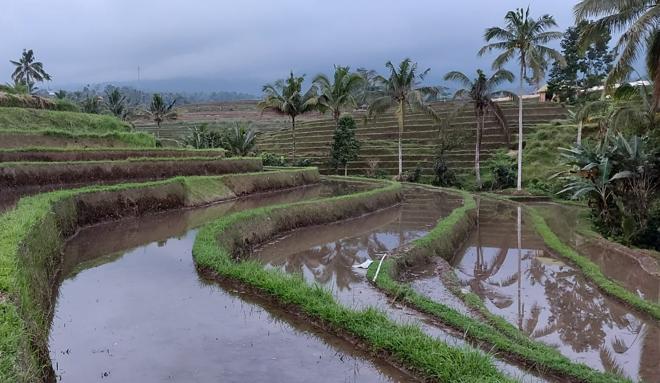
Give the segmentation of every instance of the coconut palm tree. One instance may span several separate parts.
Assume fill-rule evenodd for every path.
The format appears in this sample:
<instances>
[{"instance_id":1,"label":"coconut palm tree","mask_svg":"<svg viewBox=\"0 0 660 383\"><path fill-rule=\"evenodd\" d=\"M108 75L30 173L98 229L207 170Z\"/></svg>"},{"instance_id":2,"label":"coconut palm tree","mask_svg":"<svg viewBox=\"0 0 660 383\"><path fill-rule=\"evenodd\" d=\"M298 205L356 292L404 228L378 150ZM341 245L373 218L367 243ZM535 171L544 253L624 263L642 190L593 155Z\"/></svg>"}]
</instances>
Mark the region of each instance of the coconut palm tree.
<instances>
[{"instance_id":1,"label":"coconut palm tree","mask_svg":"<svg viewBox=\"0 0 660 383\"><path fill-rule=\"evenodd\" d=\"M328 110L331 112L336 126L338 126L340 114L344 110L348 108L354 108L358 105L355 96L362 86L363 78L357 73L351 73L349 66L335 66L334 78L332 83L326 75L320 74L314 78L313 83L317 85L319 89L318 107L321 112Z\"/></svg>"},{"instance_id":2,"label":"coconut palm tree","mask_svg":"<svg viewBox=\"0 0 660 383\"><path fill-rule=\"evenodd\" d=\"M317 109L318 102L317 91L317 87L313 84L308 91L302 94L302 86L305 76L295 77L292 71L286 80L279 80L272 84L268 84L263 87L264 97L257 105L262 111L269 110L280 114L289 116L291 118L292 134L292 156L294 163L296 158L296 152L295 121L298 116Z\"/></svg>"},{"instance_id":3,"label":"coconut palm tree","mask_svg":"<svg viewBox=\"0 0 660 383\"><path fill-rule=\"evenodd\" d=\"M523 104L524 80L537 82L543 78L549 59L555 60L561 63L565 61L562 55L557 51L544 45L553 40L559 39L563 36L562 32L547 30L558 25L553 17L546 14L537 19L531 18L529 6L526 10L521 8L514 11L510 11L505 15L505 27L491 27L486 30L484 36L488 44L481 48L478 53L481 56L492 51L501 51L500 55L493 62L493 69L501 69L504 65L513 60L519 61L520 69L519 77L520 85L518 103L519 110L518 149L518 166L517 189L522 190L522 161L523 139Z\"/></svg>"},{"instance_id":4,"label":"coconut palm tree","mask_svg":"<svg viewBox=\"0 0 660 383\"><path fill-rule=\"evenodd\" d=\"M42 62L35 61L34 53L32 49L28 50L24 49L21 58L17 61L10 60L11 63L16 66L11 78L17 83L20 83L28 87L28 93L32 93L34 84L40 82L51 79L51 76L44 70Z\"/></svg>"},{"instance_id":5,"label":"coconut palm tree","mask_svg":"<svg viewBox=\"0 0 660 383\"><path fill-rule=\"evenodd\" d=\"M108 89L106 91L106 97L104 102L105 106L111 114L123 120L127 119L129 112L127 105L127 97L124 95L122 95L118 88L112 88L112 90Z\"/></svg>"},{"instance_id":6,"label":"coconut palm tree","mask_svg":"<svg viewBox=\"0 0 660 383\"><path fill-rule=\"evenodd\" d=\"M476 119L475 171L477 188L480 189L482 185L480 174L480 158L481 138L485 123L485 117L488 113L492 113L496 118L501 129L509 141L508 125L504 114L499 105L492 100L496 97L494 96L503 94L515 97L511 92L497 90L498 86L505 82L513 82L514 76L511 72L501 69L488 78L481 69L478 69L476 78L472 80L462 72L454 71L447 73L444 77L445 80L456 81L464 87L456 91L454 98L462 102L458 107L463 107L467 104L472 105Z\"/></svg>"},{"instance_id":7,"label":"coconut palm tree","mask_svg":"<svg viewBox=\"0 0 660 383\"><path fill-rule=\"evenodd\" d=\"M389 77L377 76L375 80L377 87L375 97L369 106L367 114L369 118L387 111L394 109L398 124L398 173L399 179L403 173L402 158L402 136L404 129L406 112L410 111L414 112L421 111L437 121L441 120L439 116L426 102L427 98L438 93L438 89L434 87L419 87L420 84L431 69L418 72L417 64L406 58L396 68L389 60L385 65L389 72Z\"/></svg>"},{"instance_id":8,"label":"coconut palm tree","mask_svg":"<svg viewBox=\"0 0 660 383\"><path fill-rule=\"evenodd\" d=\"M153 94L151 103L147 112L151 117L153 121L157 124L157 130L156 134L158 139L159 137L161 123L166 120L173 120L177 118L177 114L174 108L176 102L176 98L169 103L165 102L161 95L158 93Z\"/></svg>"},{"instance_id":9,"label":"coconut palm tree","mask_svg":"<svg viewBox=\"0 0 660 383\"><path fill-rule=\"evenodd\" d=\"M614 49L617 56L615 63L606 80L606 89L611 87L617 81L621 81L629 75L640 53L647 48L647 65L654 82L654 96L653 101L655 110L660 109L660 3L656 0L610 0L606 1L598 0L582 0L573 9L578 22L593 18L597 18L583 33L583 41L589 41L589 37L605 29L614 32L622 32L620 37Z\"/></svg>"}]
</instances>

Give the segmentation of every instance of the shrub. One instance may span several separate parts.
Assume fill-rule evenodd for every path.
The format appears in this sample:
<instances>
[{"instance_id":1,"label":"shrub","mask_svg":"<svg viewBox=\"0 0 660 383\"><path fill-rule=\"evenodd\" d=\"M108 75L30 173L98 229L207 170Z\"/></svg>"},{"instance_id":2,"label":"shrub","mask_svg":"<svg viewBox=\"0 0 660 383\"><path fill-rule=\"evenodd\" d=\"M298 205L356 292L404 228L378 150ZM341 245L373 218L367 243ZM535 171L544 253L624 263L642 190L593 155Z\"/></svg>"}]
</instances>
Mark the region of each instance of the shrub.
<instances>
[{"instance_id":1,"label":"shrub","mask_svg":"<svg viewBox=\"0 0 660 383\"><path fill-rule=\"evenodd\" d=\"M283 156L272 153L267 152L263 152L261 155L262 161L264 166L269 166L282 167L287 165L285 157Z\"/></svg>"},{"instance_id":2,"label":"shrub","mask_svg":"<svg viewBox=\"0 0 660 383\"><path fill-rule=\"evenodd\" d=\"M442 157L438 157L434 162L433 167L433 171L435 176L432 182L435 186L449 187L457 185L457 181L455 172L447 166L446 160Z\"/></svg>"},{"instance_id":3,"label":"shrub","mask_svg":"<svg viewBox=\"0 0 660 383\"><path fill-rule=\"evenodd\" d=\"M75 112L80 112L80 109L78 105L71 101L67 99L54 99L54 110L60 111Z\"/></svg>"},{"instance_id":4,"label":"shrub","mask_svg":"<svg viewBox=\"0 0 660 383\"><path fill-rule=\"evenodd\" d=\"M421 166L419 164L413 169L404 171L401 177L401 181L410 182L418 182L421 176L422 170Z\"/></svg>"},{"instance_id":5,"label":"shrub","mask_svg":"<svg viewBox=\"0 0 660 383\"><path fill-rule=\"evenodd\" d=\"M208 124L202 124L199 126L193 126L188 134L184 137L183 141L185 145L198 149L210 149L223 147L224 138L222 133L218 131L208 129Z\"/></svg>"},{"instance_id":6,"label":"shrub","mask_svg":"<svg viewBox=\"0 0 660 383\"><path fill-rule=\"evenodd\" d=\"M295 164L295 166L300 167L307 167L312 165L312 163L310 159L302 158L303 159L298 159Z\"/></svg>"},{"instance_id":7,"label":"shrub","mask_svg":"<svg viewBox=\"0 0 660 383\"><path fill-rule=\"evenodd\" d=\"M487 168L489 168L492 175L491 190L499 190L509 188L515 186L517 176L516 172L517 168L515 159L511 157L504 151L497 151L487 162Z\"/></svg>"}]
</instances>

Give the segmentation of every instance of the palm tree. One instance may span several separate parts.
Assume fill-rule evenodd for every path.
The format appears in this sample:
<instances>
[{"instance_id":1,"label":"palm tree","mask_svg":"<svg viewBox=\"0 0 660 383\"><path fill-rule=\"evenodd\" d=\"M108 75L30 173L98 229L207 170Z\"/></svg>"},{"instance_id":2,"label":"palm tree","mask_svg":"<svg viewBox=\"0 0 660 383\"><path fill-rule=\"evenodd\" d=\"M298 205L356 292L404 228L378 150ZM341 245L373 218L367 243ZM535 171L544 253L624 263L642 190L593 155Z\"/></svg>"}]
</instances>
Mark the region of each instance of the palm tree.
<instances>
[{"instance_id":1,"label":"palm tree","mask_svg":"<svg viewBox=\"0 0 660 383\"><path fill-rule=\"evenodd\" d=\"M499 105L492 100L497 95L504 94L515 97L511 92L499 91L496 88L504 82L513 82L514 76L511 72L501 69L488 78L481 69L477 69L477 77L473 80L463 73L458 71L452 71L445 75L444 79L458 82L464 87L456 91L454 98L465 102L473 106L474 111L477 123L476 132L475 159L475 170L477 189L481 189L480 164L480 158L481 138L485 123L485 116L489 113L493 113L497 120L500 127L504 130L507 141L509 140L508 125L506 121L505 116Z\"/></svg>"},{"instance_id":2,"label":"palm tree","mask_svg":"<svg viewBox=\"0 0 660 383\"><path fill-rule=\"evenodd\" d=\"M247 123L243 122L235 122L233 126L227 132L225 139L227 148L233 155L240 156L246 156L253 150L256 144L256 133L251 129Z\"/></svg>"},{"instance_id":3,"label":"palm tree","mask_svg":"<svg viewBox=\"0 0 660 383\"><path fill-rule=\"evenodd\" d=\"M430 70L429 68L418 74L417 64L406 58L396 68L389 60L385 65L389 72L389 77L378 76L374 79L378 87L375 92L376 96L369 106L368 113L369 118L394 108L398 123L398 173L399 179L403 173L402 156L402 135L404 130L406 111L421 111L437 121L441 118L426 102L427 97L438 93L438 89L434 87L419 87L420 82L424 79Z\"/></svg>"},{"instance_id":4,"label":"palm tree","mask_svg":"<svg viewBox=\"0 0 660 383\"><path fill-rule=\"evenodd\" d=\"M60 88L60 90L54 93L55 98L61 100L66 99L67 95L67 93L65 90L61 90Z\"/></svg>"},{"instance_id":5,"label":"palm tree","mask_svg":"<svg viewBox=\"0 0 660 383\"><path fill-rule=\"evenodd\" d=\"M11 63L16 66L16 68L12 75L12 79L17 83L27 86L29 94L33 92L33 86L36 82L40 82L51 79L50 75L46 73L43 67L43 63L35 61L35 57L32 49L28 50L24 49L21 58L17 61L10 60Z\"/></svg>"},{"instance_id":6,"label":"palm tree","mask_svg":"<svg viewBox=\"0 0 660 383\"><path fill-rule=\"evenodd\" d=\"M336 126L338 126L339 118L342 111L347 108L354 108L358 105L354 95L359 92L363 79L359 74L350 72L349 66L335 66L334 79L332 83L326 75L321 74L315 77L313 81L318 87L320 92L318 99L318 107L321 112L325 112L327 110L331 111Z\"/></svg>"},{"instance_id":7,"label":"palm tree","mask_svg":"<svg viewBox=\"0 0 660 383\"><path fill-rule=\"evenodd\" d=\"M481 48L478 54L481 56L488 52L495 50L503 52L493 61L493 69L501 69L504 65L513 60L519 61L520 71L519 77L520 83L518 102L519 111L518 148L518 166L517 189L522 190L522 161L523 139L523 104L524 80L532 80L537 82L543 78L549 59L553 59L561 63L565 61L562 55L557 51L544 45L553 40L559 39L563 36L562 32L547 30L558 25L552 16L546 14L537 19L530 18L530 11L529 7L525 10L520 8L515 11L509 11L505 17L506 23L504 27L492 27L487 29L484 35L486 42L496 41ZM528 71L532 72L528 78Z\"/></svg>"},{"instance_id":8,"label":"palm tree","mask_svg":"<svg viewBox=\"0 0 660 383\"><path fill-rule=\"evenodd\" d=\"M302 94L302 84L305 76L295 77L292 71L286 80L279 80L272 84L268 84L263 87L264 99L258 103L258 107L263 111L268 110L290 117L292 126L292 156L294 163L296 158L296 150L295 123L296 117L305 113L316 110L318 102L316 85L312 85L308 91Z\"/></svg>"},{"instance_id":9,"label":"palm tree","mask_svg":"<svg viewBox=\"0 0 660 383\"><path fill-rule=\"evenodd\" d=\"M374 70L363 68L358 68L357 72L362 78L362 83L360 88L357 93L358 101L360 107L367 105L369 103L371 95L375 89L375 79L379 74Z\"/></svg>"},{"instance_id":10,"label":"palm tree","mask_svg":"<svg viewBox=\"0 0 660 383\"><path fill-rule=\"evenodd\" d=\"M122 95L118 88L114 88L106 90L106 99L104 103L106 107L114 116L124 120L128 117L129 111L127 107L127 97L124 95Z\"/></svg>"},{"instance_id":11,"label":"palm tree","mask_svg":"<svg viewBox=\"0 0 660 383\"><path fill-rule=\"evenodd\" d=\"M660 3L656 0L637 0L633 1L619 0L582 0L573 9L578 22L592 18L600 18L591 23L582 36L585 42L594 34L605 29L615 32L622 32L621 36L615 47L617 58L615 63L606 80L606 89L611 87L614 83L627 77L644 46L647 48L647 65L654 82L654 110L660 109Z\"/></svg>"},{"instance_id":12,"label":"palm tree","mask_svg":"<svg viewBox=\"0 0 660 383\"><path fill-rule=\"evenodd\" d=\"M157 125L157 138L159 138L161 123L166 120L173 120L177 118L177 114L174 108L176 99L169 103L165 102L161 95L158 92L152 95L152 100L149 107L148 112L152 119Z\"/></svg>"}]
</instances>

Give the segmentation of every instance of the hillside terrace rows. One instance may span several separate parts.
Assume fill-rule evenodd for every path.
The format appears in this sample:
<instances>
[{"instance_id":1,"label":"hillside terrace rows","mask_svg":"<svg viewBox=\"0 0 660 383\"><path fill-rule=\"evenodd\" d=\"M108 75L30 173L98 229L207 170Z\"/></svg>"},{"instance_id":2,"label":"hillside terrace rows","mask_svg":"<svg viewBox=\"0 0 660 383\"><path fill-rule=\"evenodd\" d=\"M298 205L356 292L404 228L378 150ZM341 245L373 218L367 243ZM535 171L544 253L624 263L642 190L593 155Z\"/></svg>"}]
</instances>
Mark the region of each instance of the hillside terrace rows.
<instances>
[{"instance_id":1,"label":"hillside terrace rows","mask_svg":"<svg viewBox=\"0 0 660 383\"><path fill-rule=\"evenodd\" d=\"M444 154L449 165L457 169L471 168L474 155L474 136L476 128L476 122L472 111L468 107L456 112L456 106L451 103L433 105L445 120L435 124L428 116L418 113L411 113L406 116L406 123L403 135L404 168L422 167L424 173L430 173L439 143L439 133L444 127L449 133L449 139L457 139L461 141L459 147ZM378 162L378 169L394 175L398 167L397 143L398 127L394 115L387 115L367 120L363 111L354 114L357 124L356 137L363 144L357 161L349 163L349 172L353 174L363 174L370 170L369 162ZM296 142L297 158L306 158L325 171L329 171L327 161L334 128L334 121L328 118L319 120L303 122L298 125L296 131ZM517 137L518 110L516 105L501 104L511 133L509 145L494 116L487 117L482 137L482 159L487 160L494 151L507 148L514 144ZM565 118L567 114L562 106L550 103L528 102L524 110L524 129L529 131L537 125ZM291 130L289 128L260 135L258 145L260 151L291 157Z\"/></svg>"}]
</instances>

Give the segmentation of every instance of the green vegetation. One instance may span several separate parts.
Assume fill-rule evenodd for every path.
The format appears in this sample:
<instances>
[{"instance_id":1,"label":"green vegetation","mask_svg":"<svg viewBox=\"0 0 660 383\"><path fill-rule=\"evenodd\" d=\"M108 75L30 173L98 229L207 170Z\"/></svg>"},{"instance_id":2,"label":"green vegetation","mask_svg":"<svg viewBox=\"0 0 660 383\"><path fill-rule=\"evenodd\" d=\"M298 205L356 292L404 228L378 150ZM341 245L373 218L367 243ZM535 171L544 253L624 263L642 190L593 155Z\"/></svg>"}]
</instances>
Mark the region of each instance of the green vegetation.
<instances>
[{"instance_id":1,"label":"green vegetation","mask_svg":"<svg viewBox=\"0 0 660 383\"><path fill-rule=\"evenodd\" d=\"M68 133L94 133L98 134L116 132L129 132L131 129L129 125L114 117L105 115L98 115L70 112L37 109L17 108L8 108L2 107L0 110L0 131L11 129L26 132L38 130L55 130L64 131Z\"/></svg>"},{"instance_id":2,"label":"green vegetation","mask_svg":"<svg viewBox=\"0 0 660 383\"><path fill-rule=\"evenodd\" d=\"M624 302L630 306L640 311L648 314L655 319L660 319L660 305L645 300L634 293L631 292L616 282L611 280L604 275L597 265L579 254L569 246L563 243L549 227L540 213L533 208L529 209L535 229L548 246L562 256L566 258L579 268L582 272L584 276L593 282L604 292Z\"/></svg>"},{"instance_id":3,"label":"green vegetation","mask_svg":"<svg viewBox=\"0 0 660 383\"><path fill-rule=\"evenodd\" d=\"M306 93L302 94L302 84L305 76L295 77L292 71L286 80L279 80L272 84L268 84L263 87L264 99L258 103L258 107L262 110L269 110L289 117L291 121L292 157L294 163L296 160L296 137L295 132L296 124L295 119L299 116L317 109L318 100L316 86L312 86Z\"/></svg>"},{"instance_id":4,"label":"green vegetation","mask_svg":"<svg viewBox=\"0 0 660 383\"><path fill-rule=\"evenodd\" d=\"M487 29L484 35L486 42L495 41L484 46L479 52L480 56L494 50L503 52L493 61L493 69L502 69L504 65L514 60L519 62L520 66L519 79L520 85L518 103L519 118L518 141L518 165L517 190L522 190L523 142L523 108L524 80L537 84L544 78L545 72L549 59L563 63L565 58L555 50L544 45L555 39L561 38L563 33L547 30L558 25L552 16L546 14L537 19L531 18L529 6L526 10L521 8L507 13L505 17L506 24L504 28L498 27L492 27ZM528 71L531 71L531 76L528 76Z\"/></svg>"},{"instance_id":5,"label":"green vegetation","mask_svg":"<svg viewBox=\"0 0 660 383\"><path fill-rule=\"evenodd\" d=\"M163 100L162 96L158 93L153 94L151 102L147 111L151 118L157 125L158 129L156 134L157 138L159 137L161 124L164 121L169 120L173 120L177 118L177 114L174 108L177 99L175 99L168 103Z\"/></svg>"},{"instance_id":6,"label":"green vegetation","mask_svg":"<svg viewBox=\"0 0 660 383\"><path fill-rule=\"evenodd\" d=\"M320 93L317 100L317 106L320 112L324 113L330 111L337 127L339 126L339 119L343 110L350 109L357 107L356 95L362 85L363 77L356 73L351 73L349 66L335 66L334 77L334 82L330 82L326 75L321 74L315 77L313 81L318 87Z\"/></svg>"},{"instance_id":7,"label":"green vegetation","mask_svg":"<svg viewBox=\"0 0 660 383\"><path fill-rule=\"evenodd\" d=\"M597 0L582 0L573 8L578 22L596 17L601 17L588 26L582 35L583 41L589 42L595 36L602 34L605 29L613 33L620 33L620 37L614 52L617 57L613 66L605 81L605 88L611 88L619 81L625 80L632 71L642 47L646 47L647 56L646 60L648 72L654 82L652 110L660 111L660 31L657 26L660 21L660 4L656 1L647 0L631 2L622 0L616 0L604 2Z\"/></svg>"},{"instance_id":8,"label":"green vegetation","mask_svg":"<svg viewBox=\"0 0 660 383\"><path fill-rule=\"evenodd\" d=\"M234 214L220 219L208 225L201 230L194 245L193 254L198 267L241 282L263 294L277 299L279 303L301 313L339 333L347 333L363 342L373 353L385 352L393 357L399 363L414 370L421 375L439 381L509 381L497 371L489 358L473 350L451 347L425 334L415 326L398 325L387 318L384 314L372 309L360 311L349 309L337 303L329 292L316 285L309 286L301 276L292 276L276 270L266 270L258 263L239 260L249 247L280 233L302 225L326 223L359 215L365 212L395 202L393 198L401 186L396 183L383 188L346 196L261 208ZM373 202L382 197L378 204Z\"/></svg>"},{"instance_id":9,"label":"green vegetation","mask_svg":"<svg viewBox=\"0 0 660 383\"><path fill-rule=\"evenodd\" d=\"M251 129L247 123L243 122L235 122L233 126L227 130L224 138L225 145L222 146L229 153L238 156L245 156L253 152L256 142L256 133Z\"/></svg>"},{"instance_id":10,"label":"green vegetation","mask_svg":"<svg viewBox=\"0 0 660 383\"><path fill-rule=\"evenodd\" d=\"M101 133L71 132L67 130L49 129L39 129L28 131L13 129L0 129L0 138L4 135L22 135L27 137L34 136L40 136L57 138L65 140L67 145L75 146L78 140L102 141L117 141L118 144L123 144L124 146L152 148L156 146L156 141L152 134L145 133L113 132ZM107 146L107 143L100 143L99 146Z\"/></svg>"},{"instance_id":11,"label":"green vegetation","mask_svg":"<svg viewBox=\"0 0 660 383\"><path fill-rule=\"evenodd\" d=\"M112 115L121 120L126 120L128 117L130 112L127 105L127 97L124 95L122 95L118 88L114 88L111 90L106 91L106 98L104 102L106 108Z\"/></svg>"},{"instance_id":12,"label":"green vegetation","mask_svg":"<svg viewBox=\"0 0 660 383\"><path fill-rule=\"evenodd\" d=\"M123 216L186 206L197 206L250 193L294 187L318 181L318 171L314 169L295 169L268 172L206 177L180 177L155 182L126 184L59 191L23 198L14 209L0 216L0 336L0 382L34 382L43 380L48 358L47 346L48 318L51 301L50 296L59 260L60 250L64 240L76 230L78 225L90 224L109 217L119 218ZM94 196L100 193L104 196L101 200ZM133 201L128 206L121 201ZM107 217L104 212L112 212Z\"/></svg>"},{"instance_id":13,"label":"green vegetation","mask_svg":"<svg viewBox=\"0 0 660 383\"><path fill-rule=\"evenodd\" d=\"M438 113L426 103L427 97L437 95L439 91L437 87L419 86L429 72L430 68L418 73L417 64L406 58L396 68L389 60L385 65L389 72L389 78L379 76L375 78L376 89L374 93L374 99L370 102L367 116L371 117L382 114L394 108L398 126L398 177L401 178L403 171L403 158L402 137L404 131L407 111L422 112L436 121L440 120Z\"/></svg>"},{"instance_id":14,"label":"green vegetation","mask_svg":"<svg viewBox=\"0 0 660 383\"><path fill-rule=\"evenodd\" d=\"M476 79L472 80L462 72L452 71L445 75L444 79L458 82L464 87L456 91L454 98L463 102L458 107L464 107L466 103L472 105L475 114L477 126L476 131L475 159L474 161L477 191L482 188L480 164L481 140L485 123L485 118L487 114L491 113L496 117L499 126L504 132L507 142L510 140L507 121L501 107L493 100L497 96L508 95L515 99L514 93L495 89L504 82L513 82L514 77L512 73L506 70L500 69L488 78L481 69L478 69Z\"/></svg>"},{"instance_id":15,"label":"green vegetation","mask_svg":"<svg viewBox=\"0 0 660 383\"><path fill-rule=\"evenodd\" d=\"M35 61L34 53L32 49L26 50L24 49L21 57L18 61L10 60L11 63L16 67L11 76L13 81L16 83L27 87L27 92L31 93L36 90L35 83L40 82L51 80L51 76L44 70L42 62Z\"/></svg>"},{"instance_id":16,"label":"green vegetation","mask_svg":"<svg viewBox=\"0 0 660 383\"><path fill-rule=\"evenodd\" d=\"M330 153L330 161L335 170L336 171L340 166L344 168L344 176L347 176L347 170L348 162L357 159L358 154L360 147L360 142L355 139L355 131L356 127L354 119L350 116L343 116L338 121L333 137L333 141Z\"/></svg>"},{"instance_id":17,"label":"green vegetation","mask_svg":"<svg viewBox=\"0 0 660 383\"><path fill-rule=\"evenodd\" d=\"M558 172L557 164L561 163L561 156L558 149L562 147L570 147L575 141L575 137L577 130L576 125L567 121L557 123L538 125L533 132L528 133L526 139L527 143L523 169L523 177L526 183L526 188L532 192L536 192L548 194L553 194L561 190L559 181L550 178Z\"/></svg>"}]
</instances>

